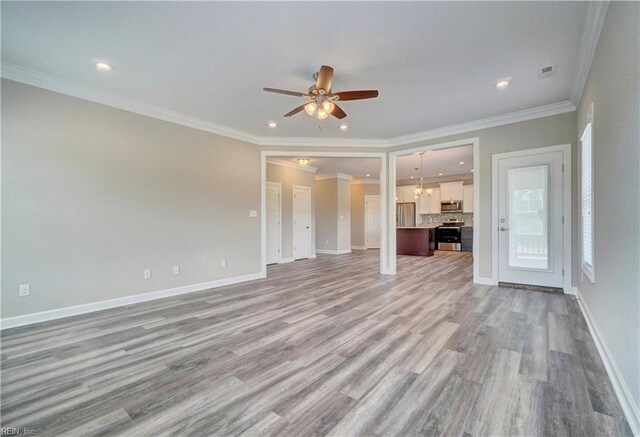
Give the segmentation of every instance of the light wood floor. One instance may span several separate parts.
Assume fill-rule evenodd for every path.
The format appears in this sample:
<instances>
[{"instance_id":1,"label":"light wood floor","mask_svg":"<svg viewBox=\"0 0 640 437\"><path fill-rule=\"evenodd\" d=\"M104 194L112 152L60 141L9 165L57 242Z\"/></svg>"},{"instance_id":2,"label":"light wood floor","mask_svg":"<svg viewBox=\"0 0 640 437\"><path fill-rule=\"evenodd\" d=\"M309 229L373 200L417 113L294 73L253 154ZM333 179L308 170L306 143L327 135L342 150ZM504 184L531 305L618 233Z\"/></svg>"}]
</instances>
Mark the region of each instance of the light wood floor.
<instances>
[{"instance_id":1,"label":"light wood floor","mask_svg":"<svg viewBox=\"0 0 640 437\"><path fill-rule=\"evenodd\" d=\"M531 291L472 285L471 256L459 253L439 253L432 258L399 257L397 277L379 276L377 252L332 256L269 267L269 279L130 306L2 333L2 425L35 429L38 436L68 435L253 435L260 436L355 435L561 435L586 436L631 434L576 302L563 296Z\"/></svg>"}]
</instances>

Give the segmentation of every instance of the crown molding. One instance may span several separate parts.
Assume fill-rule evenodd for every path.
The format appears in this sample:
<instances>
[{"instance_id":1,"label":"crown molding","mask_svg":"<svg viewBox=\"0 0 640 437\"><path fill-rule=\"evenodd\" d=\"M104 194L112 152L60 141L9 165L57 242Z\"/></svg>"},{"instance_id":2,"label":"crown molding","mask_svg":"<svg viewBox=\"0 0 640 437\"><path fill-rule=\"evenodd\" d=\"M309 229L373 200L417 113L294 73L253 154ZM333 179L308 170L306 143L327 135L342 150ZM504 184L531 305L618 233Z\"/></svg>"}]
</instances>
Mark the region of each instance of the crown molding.
<instances>
[{"instance_id":1,"label":"crown molding","mask_svg":"<svg viewBox=\"0 0 640 437\"><path fill-rule=\"evenodd\" d=\"M575 111L576 107L569 101L561 102L537 107L486 118L470 122L462 123L445 127L397 137L388 140L388 147L394 147L434 139L484 129L515 123L550 116Z\"/></svg>"},{"instance_id":2,"label":"crown molding","mask_svg":"<svg viewBox=\"0 0 640 437\"><path fill-rule=\"evenodd\" d=\"M377 185L380 183L379 180L352 180L351 185L369 184L373 184Z\"/></svg>"},{"instance_id":3,"label":"crown molding","mask_svg":"<svg viewBox=\"0 0 640 437\"><path fill-rule=\"evenodd\" d=\"M315 167L310 166L306 166L282 159L274 158L267 158L266 161L269 164L277 165L304 171L315 173L318 169Z\"/></svg>"},{"instance_id":4,"label":"crown molding","mask_svg":"<svg viewBox=\"0 0 640 437\"><path fill-rule=\"evenodd\" d=\"M337 178L348 180L353 180L353 176L347 174L341 173L334 173L336 174L319 175L315 177L315 180L336 179Z\"/></svg>"},{"instance_id":5,"label":"crown molding","mask_svg":"<svg viewBox=\"0 0 640 437\"><path fill-rule=\"evenodd\" d=\"M78 98L189 127L232 138L259 146L356 148L361 147L386 149L432 139L534 119L575 111L577 106L568 101L551 104L454 125L387 139L369 139L357 138L353 139L331 138L285 137L261 137L248 132L224 126L117 95L95 90L73 82L25 68L14 64L3 62L1 74L4 78Z\"/></svg>"},{"instance_id":6,"label":"crown molding","mask_svg":"<svg viewBox=\"0 0 640 437\"><path fill-rule=\"evenodd\" d=\"M300 137L261 137L257 145L264 146L311 147L356 147L379 148L385 148L389 147L389 141L384 139L366 139L356 138L352 139L344 138L322 138Z\"/></svg>"},{"instance_id":7,"label":"crown molding","mask_svg":"<svg viewBox=\"0 0 640 437\"><path fill-rule=\"evenodd\" d=\"M575 106L579 105L588 76L599 38L604 22L609 3L609 1L595 1L589 3L586 21L580 44L578 55L577 71L573 86L571 97L571 101Z\"/></svg>"},{"instance_id":8,"label":"crown molding","mask_svg":"<svg viewBox=\"0 0 640 437\"><path fill-rule=\"evenodd\" d=\"M197 129L255 144L259 143L259 137L244 131L209 122L204 120L120 96L92 89L76 83L32 70L10 63L2 62L1 74L4 78L78 98L158 119Z\"/></svg>"}]
</instances>

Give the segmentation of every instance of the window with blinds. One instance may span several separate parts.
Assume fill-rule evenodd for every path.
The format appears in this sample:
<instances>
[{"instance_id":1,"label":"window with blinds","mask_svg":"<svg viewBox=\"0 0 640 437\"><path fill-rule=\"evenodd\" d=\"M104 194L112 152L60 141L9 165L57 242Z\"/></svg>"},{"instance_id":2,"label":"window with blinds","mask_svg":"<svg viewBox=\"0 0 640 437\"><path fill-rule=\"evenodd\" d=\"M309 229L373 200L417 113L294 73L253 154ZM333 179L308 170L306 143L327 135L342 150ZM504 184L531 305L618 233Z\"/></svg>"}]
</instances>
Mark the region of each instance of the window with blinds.
<instances>
[{"instance_id":1,"label":"window with blinds","mask_svg":"<svg viewBox=\"0 0 640 437\"><path fill-rule=\"evenodd\" d=\"M589 122L586 126L581 137L581 215L582 233L581 238L582 266L583 270L589 279L594 282L593 240L593 160L593 147L592 122Z\"/></svg>"}]
</instances>

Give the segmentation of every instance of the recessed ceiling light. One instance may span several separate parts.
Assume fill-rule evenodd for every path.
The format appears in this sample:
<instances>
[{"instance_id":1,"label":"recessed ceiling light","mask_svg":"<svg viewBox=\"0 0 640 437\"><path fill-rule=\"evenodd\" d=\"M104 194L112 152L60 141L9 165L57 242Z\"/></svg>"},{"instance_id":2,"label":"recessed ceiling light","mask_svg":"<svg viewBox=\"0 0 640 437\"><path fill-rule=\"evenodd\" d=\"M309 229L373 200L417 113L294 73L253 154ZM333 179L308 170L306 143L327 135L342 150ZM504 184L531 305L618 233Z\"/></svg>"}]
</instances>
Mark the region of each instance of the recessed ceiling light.
<instances>
[{"instance_id":1,"label":"recessed ceiling light","mask_svg":"<svg viewBox=\"0 0 640 437\"><path fill-rule=\"evenodd\" d=\"M306 166L310 161L308 158L298 158L297 161L300 165Z\"/></svg>"},{"instance_id":2,"label":"recessed ceiling light","mask_svg":"<svg viewBox=\"0 0 640 437\"><path fill-rule=\"evenodd\" d=\"M503 89L507 88L510 85L511 79L509 78L498 81L498 82L495 83L495 87L498 89Z\"/></svg>"},{"instance_id":3,"label":"recessed ceiling light","mask_svg":"<svg viewBox=\"0 0 640 437\"><path fill-rule=\"evenodd\" d=\"M273 128L277 127L277 123L273 121L269 121L268 124L269 127L272 128Z\"/></svg>"},{"instance_id":4,"label":"recessed ceiling light","mask_svg":"<svg viewBox=\"0 0 640 437\"><path fill-rule=\"evenodd\" d=\"M464 161L460 161L459 164L460 165L464 165Z\"/></svg>"},{"instance_id":5,"label":"recessed ceiling light","mask_svg":"<svg viewBox=\"0 0 640 437\"><path fill-rule=\"evenodd\" d=\"M443 176L443 173L438 173L439 176Z\"/></svg>"},{"instance_id":6,"label":"recessed ceiling light","mask_svg":"<svg viewBox=\"0 0 640 437\"><path fill-rule=\"evenodd\" d=\"M474 171L474 169L472 169L469 171L473 173Z\"/></svg>"},{"instance_id":7,"label":"recessed ceiling light","mask_svg":"<svg viewBox=\"0 0 640 437\"><path fill-rule=\"evenodd\" d=\"M346 130L348 129L348 125L346 124L342 124L340 127L341 130Z\"/></svg>"},{"instance_id":8,"label":"recessed ceiling light","mask_svg":"<svg viewBox=\"0 0 640 437\"><path fill-rule=\"evenodd\" d=\"M106 63L100 62L99 62L95 64L95 66L98 71L105 72L109 72L114 70L114 67Z\"/></svg>"},{"instance_id":9,"label":"recessed ceiling light","mask_svg":"<svg viewBox=\"0 0 640 437\"><path fill-rule=\"evenodd\" d=\"M410 179L414 179L414 176L411 176Z\"/></svg>"},{"instance_id":10,"label":"recessed ceiling light","mask_svg":"<svg viewBox=\"0 0 640 437\"><path fill-rule=\"evenodd\" d=\"M370 174L366 174L366 177L370 177L371 175Z\"/></svg>"}]
</instances>

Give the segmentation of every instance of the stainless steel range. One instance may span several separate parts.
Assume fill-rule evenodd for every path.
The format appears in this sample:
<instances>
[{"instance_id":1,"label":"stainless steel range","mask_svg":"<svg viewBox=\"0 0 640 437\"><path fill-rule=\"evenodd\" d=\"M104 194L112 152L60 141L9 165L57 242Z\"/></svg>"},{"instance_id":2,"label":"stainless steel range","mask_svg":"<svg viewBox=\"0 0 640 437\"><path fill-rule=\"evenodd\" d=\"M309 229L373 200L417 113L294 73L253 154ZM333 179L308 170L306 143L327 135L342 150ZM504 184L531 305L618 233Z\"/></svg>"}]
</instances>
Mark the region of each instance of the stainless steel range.
<instances>
[{"instance_id":1,"label":"stainless steel range","mask_svg":"<svg viewBox=\"0 0 640 437\"><path fill-rule=\"evenodd\" d=\"M444 221L441 226L437 227L436 232L436 236L438 244L438 250L455 251L461 251L461 228L464 224L464 219L449 219Z\"/></svg>"}]
</instances>

